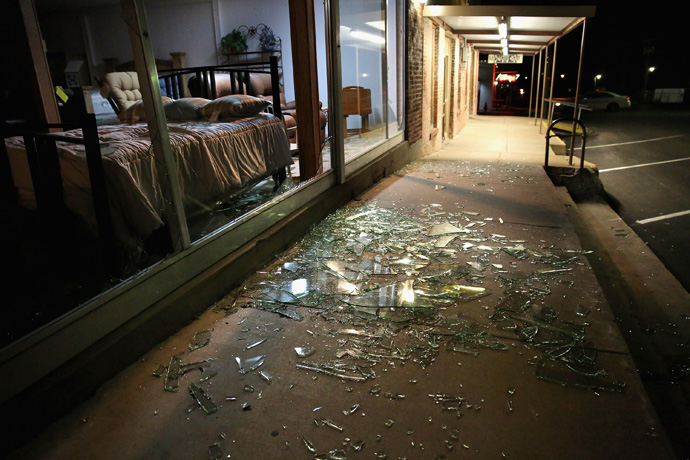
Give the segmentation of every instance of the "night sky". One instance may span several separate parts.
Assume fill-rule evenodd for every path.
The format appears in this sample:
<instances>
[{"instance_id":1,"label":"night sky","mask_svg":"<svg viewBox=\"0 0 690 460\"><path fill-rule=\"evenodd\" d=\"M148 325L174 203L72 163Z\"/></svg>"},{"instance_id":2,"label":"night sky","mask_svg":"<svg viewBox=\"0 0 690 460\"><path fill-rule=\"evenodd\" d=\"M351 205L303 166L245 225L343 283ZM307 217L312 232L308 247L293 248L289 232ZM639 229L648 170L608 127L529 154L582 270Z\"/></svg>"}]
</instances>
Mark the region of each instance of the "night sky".
<instances>
[{"instance_id":1,"label":"night sky","mask_svg":"<svg viewBox=\"0 0 690 460\"><path fill-rule=\"evenodd\" d=\"M654 66L656 71L648 74L646 89L652 91L656 88L690 88L690 72L685 71L685 53L681 53L680 35L688 26L681 23L683 13L669 2L636 6L629 2L617 1L575 1L559 0L543 1L533 0L521 1L504 0L476 2L485 5L593 5L597 7L595 17L587 20L585 47L580 92L586 92L594 89L594 75L603 75L597 85L599 89L606 89L633 97L640 97L645 85L645 74L650 66ZM556 59L556 76L565 75L565 79L555 78L555 97L574 97L582 29L581 25L559 41ZM526 57L523 72L529 74L531 67L531 59Z\"/></svg>"},{"instance_id":2,"label":"night sky","mask_svg":"<svg viewBox=\"0 0 690 460\"><path fill-rule=\"evenodd\" d=\"M686 73L681 52L681 11L674 9L668 1L656 5L647 3L643 8L617 1L596 3L597 9L596 16L587 22L587 32L583 86L596 74L602 74L602 84L610 90L635 95L643 89L645 73L650 66L655 66L655 71L649 75L646 89L686 87L690 85L690 74Z\"/></svg>"}]
</instances>

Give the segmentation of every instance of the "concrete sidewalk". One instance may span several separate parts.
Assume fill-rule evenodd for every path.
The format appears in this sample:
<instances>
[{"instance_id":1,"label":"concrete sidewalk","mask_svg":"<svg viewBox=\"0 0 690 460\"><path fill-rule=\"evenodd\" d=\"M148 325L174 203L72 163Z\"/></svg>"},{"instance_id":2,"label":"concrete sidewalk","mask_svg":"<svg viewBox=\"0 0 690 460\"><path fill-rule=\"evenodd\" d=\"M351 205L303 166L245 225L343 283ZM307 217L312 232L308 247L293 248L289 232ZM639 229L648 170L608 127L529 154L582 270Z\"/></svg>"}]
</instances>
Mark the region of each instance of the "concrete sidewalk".
<instances>
[{"instance_id":1,"label":"concrete sidewalk","mask_svg":"<svg viewBox=\"0 0 690 460\"><path fill-rule=\"evenodd\" d=\"M572 202L555 187L543 169L545 142L537 127L524 118L477 117L443 149L396 172L318 226L308 236L190 324L108 382L93 397L39 435L31 444L9 456L14 459L140 458L159 459L230 458L243 459L367 458L410 459L470 458L475 459L672 459L676 458L571 220ZM188 365L176 381L164 379L176 364ZM196 333L209 330L210 342L191 347Z\"/></svg>"}]
</instances>

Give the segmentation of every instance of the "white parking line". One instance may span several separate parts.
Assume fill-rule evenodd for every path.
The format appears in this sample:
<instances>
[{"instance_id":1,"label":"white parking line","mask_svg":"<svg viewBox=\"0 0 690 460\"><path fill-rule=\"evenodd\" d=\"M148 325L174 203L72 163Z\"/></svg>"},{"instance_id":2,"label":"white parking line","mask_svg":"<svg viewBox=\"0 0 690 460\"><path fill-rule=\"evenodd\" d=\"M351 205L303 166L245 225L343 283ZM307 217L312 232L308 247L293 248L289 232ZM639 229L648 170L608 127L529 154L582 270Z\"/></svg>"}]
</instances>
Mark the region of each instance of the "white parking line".
<instances>
[{"instance_id":1,"label":"white parking line","mask_svg":"<svg viewBox=\"0 0 690 460\"><path fill-rule=\"evenodd\" d=\"M655 217L636 221L637 224L646 224L654 222L668 219L681 216L690 214L690 210L685 210L687 211L682 211L665 215Z\"/></svg>"},{"instance_id":2,"label":"white parking line","mask_svg":"<svg viewBox=\"0 0 690 460\"><path fill-rule=\"evenodd\" d=\"M670 160L648 163L632 165L605 169L600 169L599 172L607 172L634 168L650 166L663 164L690 160L690 157L681 158Z\"/></svg>"},{"instance_id":3,"label":"white parking line","mask_svg":"<svg viewBox=\"0 0 690 460\"><path fill-rule=\"evenodd\" d=\"M647 139L635 141L625 142L612 144L598 145L593 146L587 145L586 149L588 150L591 149L613 147L634 144L642 143L651 142L670 139L677 138L685 136L685 134L676 135L656 138ZM580 150L580 147L576 148Z\"/></svg>"}]
</instances>

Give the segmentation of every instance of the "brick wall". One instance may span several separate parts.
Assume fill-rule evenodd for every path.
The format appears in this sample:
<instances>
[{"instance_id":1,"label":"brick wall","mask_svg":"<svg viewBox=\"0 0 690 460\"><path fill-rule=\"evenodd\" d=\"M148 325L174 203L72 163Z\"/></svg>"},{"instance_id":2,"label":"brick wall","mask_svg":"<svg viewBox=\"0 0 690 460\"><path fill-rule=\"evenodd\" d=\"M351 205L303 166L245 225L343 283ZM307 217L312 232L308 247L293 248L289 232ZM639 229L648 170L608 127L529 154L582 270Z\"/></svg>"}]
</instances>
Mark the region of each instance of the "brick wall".
<instances>
[{"instance_id":1,"label":"brick wall","mask_svg":"<svg viewBox=\"0 0 690 460\"><path fill-rule=\"evenodd\" d=\"M433 44L431 59L431 81L432 85L431 102L431 125L433 129L439 127L439 114L440 106L439 108L440 81L439 81L441 69L440 62L440 45L439 28L437 24L432 23L431 28L433 36L432 40Z\"/></svg>"},{"instance_id":2,"label":"brick wall","mask_svg":"<svg viewBox=\"0 0 690 460\"><path fill-rule=\"evenodd\" d=\"M445 35L447 27L422 16L420 7L410 0L407 4L406 26L407 30L406 80L406 120L405 127L406 137L410 144L421 142L422 151L428 153L441 148L440 122L442 106L440 102L442 80L442 60L445 53L441 52L445 44ZM477 77L475 60L478 56L470 50L466 64L461 62L464 39L458 36L451 40L450 62L451 70L449 137L455 137L468 122L470 114L475 114L476 97L474 93L476 86L473 82ZM432 128L435 123L439 129Z\"/></svg>"},{"instance_id":3,"label":"brick wall","mask_svg":"<svg viewBox=\"0 0 690 460\"><path fill-rule=\"evenodd\" d=\"M459 90L458 81L458 64L457 60L458 40L455 39L451 41L451 46L450 55L451 57L449 65L451 66L450 75L451 86L449 99L450 107L449 114L450 112L449 129L449 137L452 138L455 131L457 111L457 95Z\"/></svg>"},{"instance_id":4,"label":"brick wall","mask_svg":"<svg viewBox=\"0 0 690 460\"><path fill-rule=\"evenodd\" d=\"M424 23L420 8L411 1L407 2L407 45L406 68L406 119L405 128L407 141L412 144L422 139L422 128L424 69Z\"/></svg>"}]
</instances>

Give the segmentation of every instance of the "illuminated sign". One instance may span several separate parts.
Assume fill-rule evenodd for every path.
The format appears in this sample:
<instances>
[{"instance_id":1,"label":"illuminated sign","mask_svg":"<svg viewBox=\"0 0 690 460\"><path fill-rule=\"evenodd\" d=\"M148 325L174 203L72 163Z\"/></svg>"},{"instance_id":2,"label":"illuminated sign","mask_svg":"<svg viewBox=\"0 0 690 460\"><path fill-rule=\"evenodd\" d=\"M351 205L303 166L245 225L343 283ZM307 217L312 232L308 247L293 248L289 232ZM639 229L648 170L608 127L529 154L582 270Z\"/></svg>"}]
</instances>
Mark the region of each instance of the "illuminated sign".
<instances>
[{"instance_id":1,"label":"illuminated sign","mask_svg":"<svg viewBox=\"0 0 690 460\"><path fill-rule=\"evenodd\" d=\"M496 54L489 54L486 61L490 64L510 63L519 64L523 62L523 54L512 54L508 55Z\"/></svg>"},{"instance_id":2,"label":"illuminated sign","mask_svg":"<svg viewBox=\"0 0 690 460\"><path fill-rule=\"evenodd\" d=\"M507 74L501 73L496 76L496 81L501 82L505 82L512 83L518 80L519 78L519 74Z\"/></svg>"}]
</instances>

